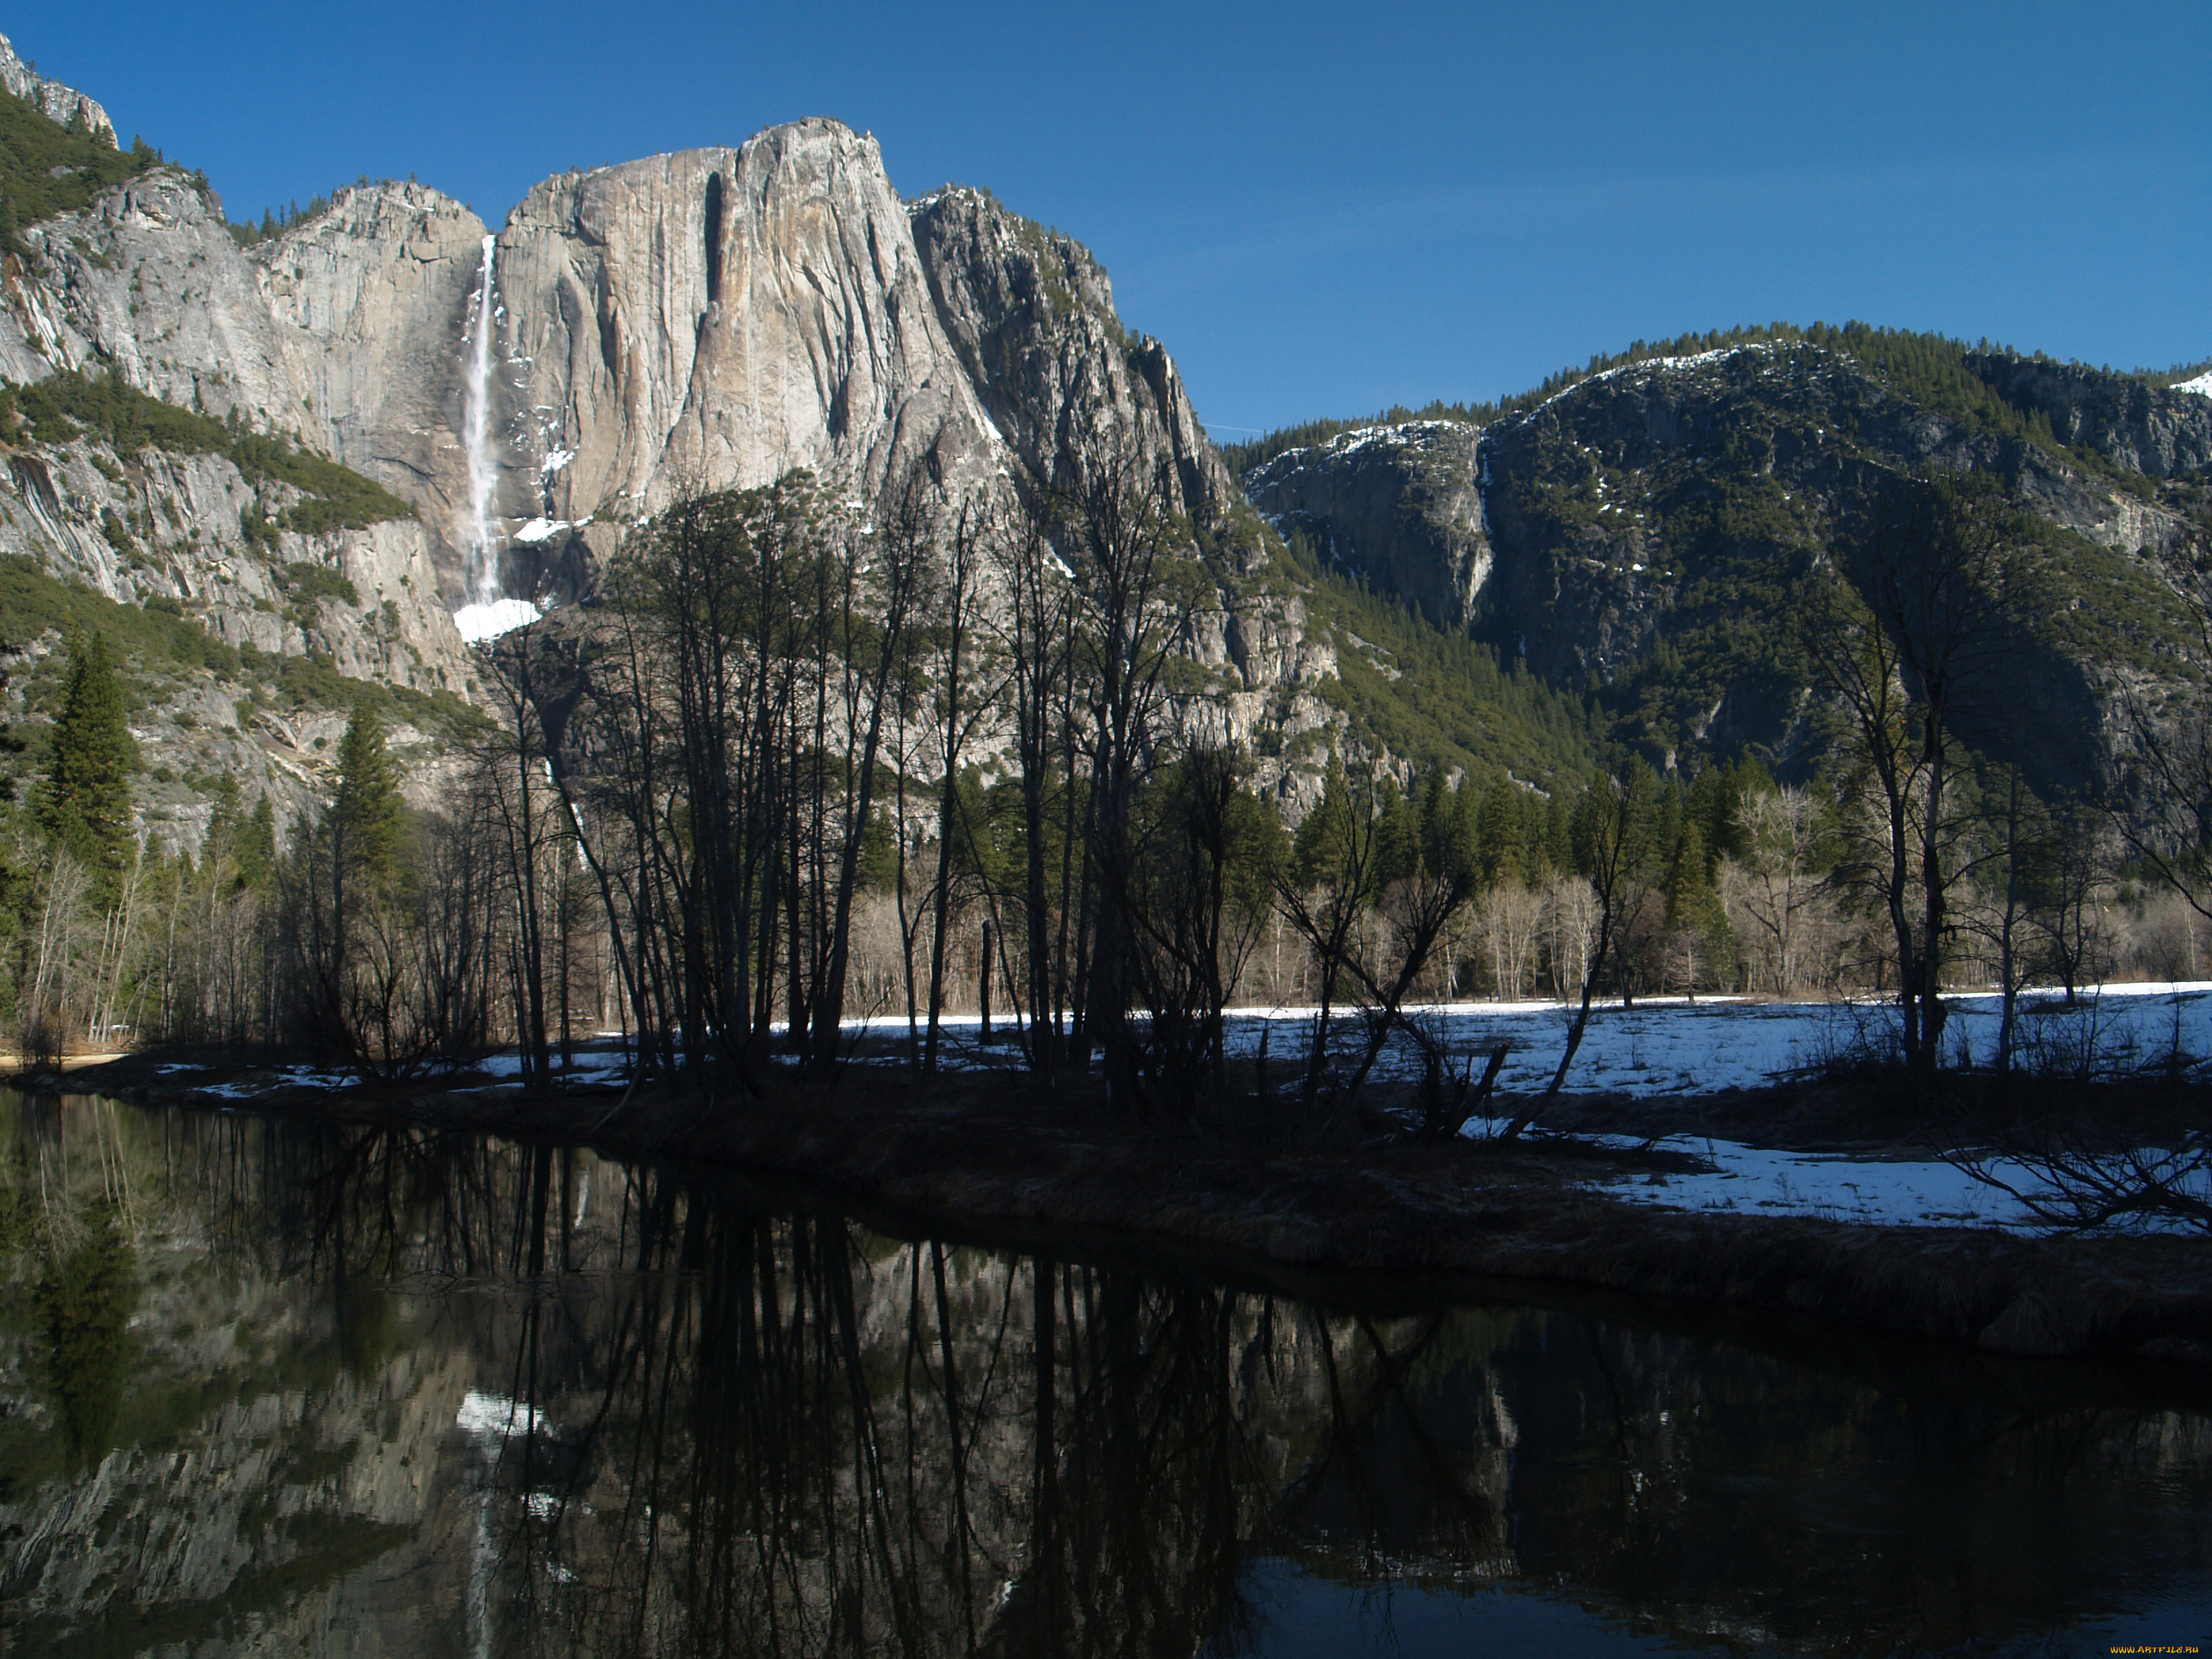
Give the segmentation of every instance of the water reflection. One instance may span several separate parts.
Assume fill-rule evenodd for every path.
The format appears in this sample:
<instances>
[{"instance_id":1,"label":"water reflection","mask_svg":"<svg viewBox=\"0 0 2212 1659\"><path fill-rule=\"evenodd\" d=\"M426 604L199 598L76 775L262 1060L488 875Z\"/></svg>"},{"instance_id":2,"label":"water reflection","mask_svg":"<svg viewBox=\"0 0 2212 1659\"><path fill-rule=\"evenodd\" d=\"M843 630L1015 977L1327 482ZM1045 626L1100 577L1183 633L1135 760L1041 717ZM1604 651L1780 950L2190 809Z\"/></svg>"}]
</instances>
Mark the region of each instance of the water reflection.
<instances>
[{"instance_id":1,"label":"water reflection","mask_svg":"<svg viewBox=\"0 0 2212 1659\"><path fill-rule=\"evenodd\" d=\"M1842 1654L2045 1644L2160 1602L2169 1620L2212 1607L2212 1533L2200 1512L2212 1447L2204 1402L2155 1375L2014 1363L1650 1310L1316 1304L1120 1261L1063 1261L888 1237L831 1211L570 1151L416 1131L328 1131L86 1103L0 1106L5 1314L0 1329L0 1595L16 1652L599 1655L1167 1655L1323 1652L1340 1644L1533 1639L1569 1650L1664 1644Z\"/></svg>"}]
</instances>

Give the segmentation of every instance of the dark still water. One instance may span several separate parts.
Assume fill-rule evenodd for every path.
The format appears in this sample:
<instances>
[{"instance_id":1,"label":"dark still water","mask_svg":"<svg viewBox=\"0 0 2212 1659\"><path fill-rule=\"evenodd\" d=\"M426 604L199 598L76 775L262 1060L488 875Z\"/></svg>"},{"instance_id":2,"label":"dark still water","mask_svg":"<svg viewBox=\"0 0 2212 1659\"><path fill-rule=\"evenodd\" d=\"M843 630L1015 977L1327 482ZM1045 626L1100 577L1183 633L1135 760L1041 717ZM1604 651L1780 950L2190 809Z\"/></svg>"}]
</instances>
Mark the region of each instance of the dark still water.
<instances>
[{"instance_id":1,"label":"dark still water","mask_svg":"<svg viewBox=\"0 0 2212 1659\"><path fill-rule=\"evenodd\" d=\"M2212 1419L2203 1389L2159 1371L2031 1364L1658 1309L1304 1303L1126 1261L1065 1260L900 1238L769 1193L565 1152L426 1133L315 1131L251 1119L0 1099L0 1592L9 1654L216 1656L1089 1655L2101 1652L2118 1642L2203 1642L2212 1627Z\"/></svg>"}]
</instances>

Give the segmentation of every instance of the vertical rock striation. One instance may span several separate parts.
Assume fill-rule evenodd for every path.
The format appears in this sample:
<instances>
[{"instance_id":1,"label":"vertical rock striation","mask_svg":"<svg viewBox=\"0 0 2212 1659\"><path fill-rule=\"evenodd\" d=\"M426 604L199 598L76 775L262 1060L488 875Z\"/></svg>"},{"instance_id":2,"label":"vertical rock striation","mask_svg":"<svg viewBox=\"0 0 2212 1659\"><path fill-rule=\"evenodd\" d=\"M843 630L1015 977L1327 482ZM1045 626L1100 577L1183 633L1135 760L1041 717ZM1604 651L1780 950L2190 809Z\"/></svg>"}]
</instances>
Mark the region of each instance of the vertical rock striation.
<instances>
[{"instance_id":1,"label":"vertical rock striation","mask_svg":"<svg viewBox=\"0 0 2212 1659\"><path fill-rule=\"evenodd\" d=\"M940 329L902 205L889 184L874 139L823 118L768 130L738 149L685 151L546 181L520 204L500 238L498 264L511 378L502 388L500 509L507 517L569 522L650 513L687 488L755 487L802 466L870 494L912 455L933 449L954 470L981 468L989 453L989 425Z\"/></svg>"},{"instance_id":2,"label":"vertical rock striation","mask_svg":"<svg viewBox=\"0 0 2212 1659\"><path fill-rule=\"evenodd\" d=\"M516 208L497 240L491 427L495 531L505 540L508 591L575 587L630 520L692 488L756 487L801 466L866 499L916 454L931 453L942 476L988 477L1004 444L1048 471L1087 434L1127 427L1169 463L1180 509L1200 523L1218 518L1235 496L1164 348L1121 329L1103 270L1078 245L1018 217L981 192L949 188L908 207L891 189L874 138L819 118L766 130L738 147L686 151L545 180ZM448 599L459 599L469 493L461 443L464 333L485 228L465 207L425 186L386 183L340 189L327 211L245 250L229 236L219 204L195 177L164 167L27 234L31 253L9 280L0 374L16 380L103 364L156 398L292 433L404 496L420 508Z\"/></svg>"},{"instance_id":3,"label":"vertical rock striation","mask_svg":"<svg viewBox=\"0 0 2212 1659\"><path fill-rule=\"evenodd\" d=\"M1450 421L1426 421L1347 432L1322 445L1291 450L1252 471L1244 483L1249 498L1284 535L1304 534L1323 556L1369 586L1403 597L1441 628L1470 628L1493 562L1480 485L1481 428Z\"/></svg>"}]
</instances>

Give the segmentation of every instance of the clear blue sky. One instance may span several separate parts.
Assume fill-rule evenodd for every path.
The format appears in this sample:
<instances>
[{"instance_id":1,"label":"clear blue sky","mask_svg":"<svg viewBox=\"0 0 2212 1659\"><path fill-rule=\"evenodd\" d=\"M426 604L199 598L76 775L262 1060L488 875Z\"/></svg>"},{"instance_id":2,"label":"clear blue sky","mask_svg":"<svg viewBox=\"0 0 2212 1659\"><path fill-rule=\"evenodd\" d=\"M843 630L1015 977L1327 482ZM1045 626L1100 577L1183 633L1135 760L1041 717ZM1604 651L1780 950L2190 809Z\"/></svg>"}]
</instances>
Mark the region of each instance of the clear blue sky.
<instances>
[{"instance_id":1,"label":"clear blue sky","mask_svg":"<svg viewBox=\"0 0 2212 1659\"><path fill-rule=\"evenodd\" d=\"M688 145L736 143L771 122L825 113L877 133L895 185L911 195L949 179L988 185L1010 205L1085 240L1109 268L1126 321L1166 341L1216 436L1403 402L1495 397L1628 341L1748 321L1863 319L2135 367L2212 356L2212 4L2186 3L1785 4L1085 5L441 3L151 5L135 0L41 0L0 7L0 28L42 70L100 98L119 126L206 172L237 218L356 177L416 175L467 201L494 222L542 175Z\"/></svg>"}]
</instances>

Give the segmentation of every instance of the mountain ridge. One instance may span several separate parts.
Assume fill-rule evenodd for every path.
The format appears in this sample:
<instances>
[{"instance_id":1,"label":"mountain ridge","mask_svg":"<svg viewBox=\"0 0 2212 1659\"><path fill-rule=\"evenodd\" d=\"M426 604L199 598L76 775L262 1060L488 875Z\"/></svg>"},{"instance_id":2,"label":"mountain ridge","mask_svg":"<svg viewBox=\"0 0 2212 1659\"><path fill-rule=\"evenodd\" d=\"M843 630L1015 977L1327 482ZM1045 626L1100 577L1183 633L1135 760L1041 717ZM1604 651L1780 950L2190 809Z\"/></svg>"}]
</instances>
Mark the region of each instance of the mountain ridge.
<instances>
[{"instance_id":1,"label":"mountain ridge","mask_svg":"<svg viewBox=\"0 0 2212 1659\"><path fill-rule=\"evenodd\" d=\"M189 483L88 436L64 459L30 446L0 483L4 548L119 600L176 602L230 648L328 660L341 674L471 698L477 662L446 613L471 586L479 497L503 590L560 604L584 597L628 529L686 490L762 486L798 466L865 499L921 456L956 489L1012 464L1051 477L1099 432L1121 431L1157 459L1216 592L1180 645L1197 672L1184 703L1193 718L1261 754L1263 779L1295 811L1311 798L1329 748L1366 748L1395 761L1533 766L1504 733L1574 726L1532 704L1516 726L1466 690L1504 682L1374 638L1397 627L1373 605L1402 605L1671 761L1691 766L1747 744L1791 764L1810 738L1786 708L1800 693L1727 613L1761 585L1757 560L1796 560L1835 528L1845 475L1947 463L2002 471L2052 528L2120 561L2098 580L2138 610L2160 608L2160 568L2201 543L2207 515L2182 498L2212 453L2212 400L2090 370L1879 329L1737 329L1598 358L1495 405L1439 405L1433 421L1216 448L1165 347L1121 324L1104 269L1085 247L965 185L900 198L872 136L813 117L716 146L548 176L495 229L431 186L365 180L264 235L236 238L204 179L155 160L83 208L27 226L3 264L0 381L106 373L143 394L325 454L411 505L414 519L303 534L301 501L203 457ZM1812 487L1822 503L1769 537L1687 545L1693 520ZM493 327L483 453L468 449L469 337L489 248ZM1815 462L1796 436L1834 394L1871 426L1849 457ZM1730 381L1745 361L1813 366L1834 384L1811 401ZM2071 715L2106 731L2117 679L2068 697ZM2111 757L2075 753L2055 773L2078 786ZM313 568L323 599L302 607L291 570Z\"/></svg>"},{"instance_id":2,"label":"mountain ridge","mask_svg":"<svg viewBox=\"0 0 2212 1659\"><path fill-rule=\"evenodd\" d=\"M1991 378L2017 377L2027 414L2008 401L1986 416L1962 394L1948 405L1830 343L1748 340L1686 357L1633 360L1581 378L1542 401L1483 424L1444 419L1350 430L1252 461L1242 480L1255 507L1356 578L1419 607L1438 625L1486 640L1549 682L1593 696L1658 760L1750 743L1786 768L1805 764L1807 734L1793 714L1806 684L1776 646L1788 629L1784 605L1844 527L1851 501L1879 476L1942 467L1996 473L2057 543L2060 566L2098 617L2174 615L2188 571L2212 542L2202 469L2212 449L2212 400L2085 369L1990 354L1956 353ZM2097 688L2072 693L2059 746L2073 750L2041 780L2077 793L2111 772L2114 704L2133 675L2155 677L2190 660L2185 629L2132 621L2092 648L2052 648L2045 669Z\"/></svg>"}]
</instances>

